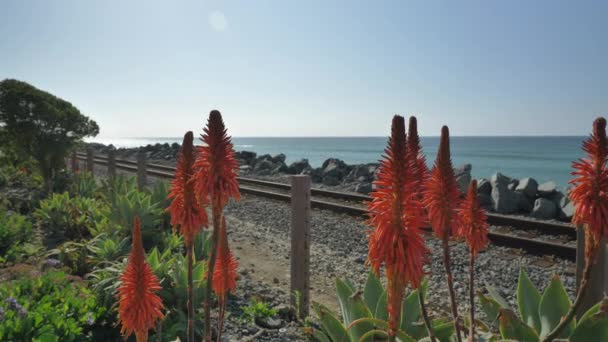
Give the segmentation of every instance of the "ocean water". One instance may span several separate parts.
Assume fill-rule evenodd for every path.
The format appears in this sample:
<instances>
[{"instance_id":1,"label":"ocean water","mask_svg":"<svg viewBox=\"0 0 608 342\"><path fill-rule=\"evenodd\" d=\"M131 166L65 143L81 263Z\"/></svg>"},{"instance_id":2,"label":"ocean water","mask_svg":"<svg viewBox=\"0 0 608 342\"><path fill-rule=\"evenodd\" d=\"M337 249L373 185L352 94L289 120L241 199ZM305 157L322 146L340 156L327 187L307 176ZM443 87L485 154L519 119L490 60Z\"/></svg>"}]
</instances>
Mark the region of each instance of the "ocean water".
<instances>
[{"instance_id":1,"label":"ocean water","mask_svg":"<svg viewBox=\"0 0 608 342\"><path fill-rule=\"evenodd\" d=\"M585 137L451 137L452 158L455 167L466 163L472 164L472 173L474 178L488 178L497 171L514 178L532 177L541 182L553 180L564 190L571 176L571 162L583 156L581 149L581 144ZM306 157L313 167L318 167L328 158L339 158L350 164L375 162L380 159L387 141L387 137L274 137L270 138L258 137L232 137L236 150L255 151L258 155L284 153L289 163ZM134 138L92 139L92 141L113 145L117 147L135 147L149 144L181 142L181 138L157 137L159 138ZM434 159L437 151L439 137L422 137L421 141L429 166Z\"/></svg>"}]
</instances>

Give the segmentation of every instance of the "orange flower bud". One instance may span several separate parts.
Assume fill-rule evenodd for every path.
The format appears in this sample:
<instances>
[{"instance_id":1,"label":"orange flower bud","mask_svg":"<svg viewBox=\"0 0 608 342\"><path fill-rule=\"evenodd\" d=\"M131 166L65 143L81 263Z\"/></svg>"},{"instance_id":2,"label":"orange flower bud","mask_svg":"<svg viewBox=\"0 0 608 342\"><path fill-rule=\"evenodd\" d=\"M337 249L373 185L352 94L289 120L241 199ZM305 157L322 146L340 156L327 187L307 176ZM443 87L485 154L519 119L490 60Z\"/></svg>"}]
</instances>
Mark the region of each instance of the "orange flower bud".
<instances>
[{"instance_id":1,"label":"orange flower bud","mask_svg":"<svg viewBox=\"0 0 608 342\"><path fill-rule=\"evenodd\" d=\"M168 209L171 215L171 223L175 230L178 225L180 228L180 232L184 237L186 248L192 245L196 235L200 230L202 226L208 226L208 219L206 211L196 198L194 186L194 173L195 152L193 144L193 133L190 131L185 134L178 158L175 176L171 183L171 189L168 198L173 200Z\"/></svg>"},{"instance_id":2,"label":"orange flower bud","mask_svg":"<svg viewBox=\"0 0 608 342\"><path fill-rule=\"evenodd\" d=\"M147 339L148 330L155 326L156 321L163 318L162 310L163 306L161 299L156 293L161 287L158 280L145 260L145 256L142 243L140 222L137 216L134 221L132 241L132 247L129 258L129 261L121 277L122 283L118 289L119 307L119 323L122 324L121 333L126 336L130 336L133 332L137 335L138 341Z\"/></svg>"}]
</instances>

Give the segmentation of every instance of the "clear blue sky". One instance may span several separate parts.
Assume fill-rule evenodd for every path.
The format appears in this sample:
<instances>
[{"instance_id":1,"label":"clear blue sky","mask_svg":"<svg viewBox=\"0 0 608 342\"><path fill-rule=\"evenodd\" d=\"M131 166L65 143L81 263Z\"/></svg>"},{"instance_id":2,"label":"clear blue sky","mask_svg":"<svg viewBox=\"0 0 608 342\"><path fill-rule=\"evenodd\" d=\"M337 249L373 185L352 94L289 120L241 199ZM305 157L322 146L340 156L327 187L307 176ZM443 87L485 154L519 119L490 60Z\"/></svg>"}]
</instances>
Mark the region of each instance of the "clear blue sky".
<instances>
[{"instance_id":1,"label":"clear blue sky","mask_svg":"<svg viewBox=\"0 0 608 342\"><path fill-rule=\"evenodd\" d=\"M220 108L233 136L337 136L386 135L392 114L417 114L422 135L438 135L442 123L450 126L453 135L587 135L594 117L608 114L608 1L179 1L54 1L2 0L0 11L0 78L18 78L68 100L100 124L102 137L179 136L186 130L200 131L209 109Z\"/></svg>"}]
</instances>

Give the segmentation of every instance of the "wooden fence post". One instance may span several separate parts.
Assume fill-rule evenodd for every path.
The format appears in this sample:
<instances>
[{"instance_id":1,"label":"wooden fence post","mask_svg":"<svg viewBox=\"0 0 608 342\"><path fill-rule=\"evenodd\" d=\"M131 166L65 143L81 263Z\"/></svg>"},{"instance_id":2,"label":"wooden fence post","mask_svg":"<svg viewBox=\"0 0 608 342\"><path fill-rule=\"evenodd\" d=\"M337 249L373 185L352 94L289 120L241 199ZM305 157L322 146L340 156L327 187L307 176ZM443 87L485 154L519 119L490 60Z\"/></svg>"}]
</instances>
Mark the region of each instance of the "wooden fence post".
<instances>
[{"instance_id":1,"label":"wooden fence post","mask_svg":"<svg viewBox=\"0 0 608 342\"><path fill-rule=\"evenodd\" d=\"M92 149L91 148L87 148L86 153L87 157L86 158L86 170L92 174L93 174L94 168L94 154Z\"/></svg>"},{"instance_id":2,"label":"wooden fence post","mask_svg":"<svg viewBox=\"0 0 608 342\"><path fill-rule=\"evenodd\" d=\"M137 181L138 187L140 191L143 191L145 187L147 184L147 172L146 157L145 153L141 150L137 153Z\"/></svg>"},{"instance_id":3,"label":"wooden fence post","mask_svg":"<svg viewBox=\"0 0 608 342\"><path fill-rule=\"evenodd\" d=\"M108 160L107 165L107 175L108 179L113 180L115 179L116 173L115 154L115 150L112 148L108 150L107 156Z\"/></svg>"},{"instance_id":4,"label":"wooden fence post","mask_svg":"<svg viewBox=\"0 0 608 342\"><path fill-rule=\"evenodd\" d=\"M73 173L77 173L79 169L77 154L76 150L73 150L71 156L71 170Z\"/></svg>"},{"instance_id":5,"label":"wooden fence post","mask_svg":"<svg viewBox=\"0 0 608 342\"><path fill-rule=\"evenodd\" d=\"M299 308L298 316L304 319L309 313L309 308L310 296L309 292L310 286L310 232L311 212L310 197L311 181L309 175L297 175L291 177L291 265L290 280L291 302L294 307Z\"/></svg>"},{"instance_id":6,"label":"wooden fence post","mask_svg":"<svg viewBox=\"0 0 608 342\"><path fill-rule=\"evenodd\" d=\"M604 294L608 292L608 255L606 251L606 239L601 239L597 262L592 268L590 280L586 294L583 299L582 303L578 310L577 315L579 318L590 308L604 298ZM579 286L585 264L585 243L584 230L581 226L577 230L577 244L576 267L576 285Z\"/></svg>"}]
</instances>

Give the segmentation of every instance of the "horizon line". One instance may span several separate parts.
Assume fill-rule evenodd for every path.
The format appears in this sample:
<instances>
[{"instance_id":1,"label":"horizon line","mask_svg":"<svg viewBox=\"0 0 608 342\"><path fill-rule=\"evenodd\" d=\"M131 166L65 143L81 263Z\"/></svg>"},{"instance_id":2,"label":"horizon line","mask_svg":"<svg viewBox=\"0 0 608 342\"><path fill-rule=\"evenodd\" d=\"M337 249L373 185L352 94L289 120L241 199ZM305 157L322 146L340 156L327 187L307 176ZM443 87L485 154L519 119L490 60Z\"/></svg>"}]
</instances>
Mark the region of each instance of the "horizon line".
<instances>
[{"instance_id":1,"label":"horizon line","mask_svg":"<svg viewBox=\"0 0 608 342\"><path fill-rule=\"evenodd\" d=\"M342 136L316 136L313 135L309 136L229 136L232 138L387 138L389 135L374 135L366 136L362 135ZM586 137L589 135L554 135L548 134L550 135L450 135L451 138L465 137L474 138L511 138L524 137L533 138L556 137ZM183 137L175 135L177 136L152 136L130 137L98 137L100 136L92 137L86 137L85 139L143 139L166 139L181 138ZM422 135L421 138L437 138L441 135Z\"/></svg>"}]
</instances>

